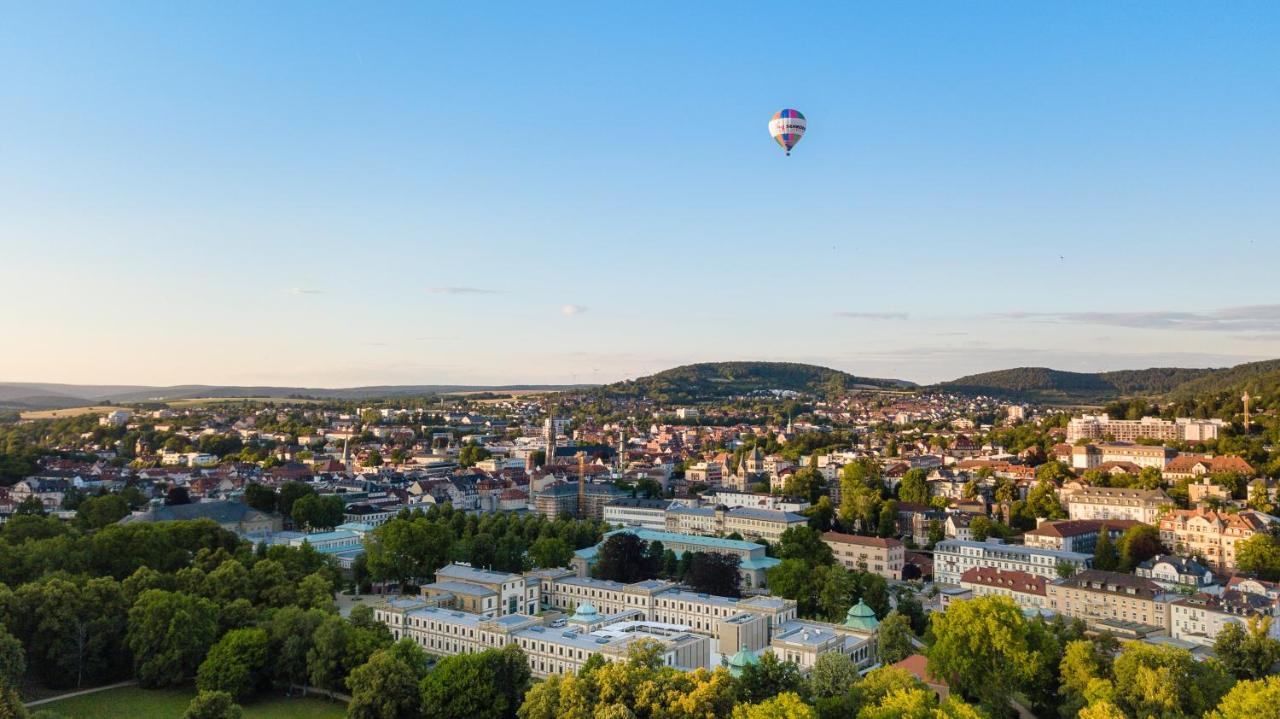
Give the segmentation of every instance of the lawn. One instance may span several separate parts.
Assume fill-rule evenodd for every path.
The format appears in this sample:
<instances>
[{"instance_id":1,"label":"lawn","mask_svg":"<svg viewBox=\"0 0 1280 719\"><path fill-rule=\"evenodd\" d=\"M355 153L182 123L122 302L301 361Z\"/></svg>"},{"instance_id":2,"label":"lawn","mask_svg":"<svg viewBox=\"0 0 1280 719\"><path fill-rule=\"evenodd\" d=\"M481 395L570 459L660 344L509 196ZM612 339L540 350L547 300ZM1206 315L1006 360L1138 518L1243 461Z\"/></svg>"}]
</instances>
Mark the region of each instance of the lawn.
<instances>
[{"instance_id":1,"label":"lawn","mask_svg":"<svg viewBox=\"0 0 1280 719\"><path fill-rule=\"evenodd\" d=\"M124 687L40 705L32 710L49 710L69 719L117 719L123 717L135 717L139 719L178 719L195 693L190 689L146 690L135 687ZM340 719L345 716L345 705L340 702L331 702L322 698L288 698L278 694L271 694L244 705L244 719Z\"/></svg>"}]
</instances>

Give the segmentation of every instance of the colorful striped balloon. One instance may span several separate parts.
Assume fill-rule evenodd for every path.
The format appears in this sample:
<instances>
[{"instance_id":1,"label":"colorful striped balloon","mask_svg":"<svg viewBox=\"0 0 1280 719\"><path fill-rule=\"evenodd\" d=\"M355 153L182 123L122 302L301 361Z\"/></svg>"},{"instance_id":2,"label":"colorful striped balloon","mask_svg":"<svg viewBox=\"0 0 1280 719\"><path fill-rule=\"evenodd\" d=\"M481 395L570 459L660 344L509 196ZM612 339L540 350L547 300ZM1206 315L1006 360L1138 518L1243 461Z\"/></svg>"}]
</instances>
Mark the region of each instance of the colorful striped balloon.
<instances>
[{"instance_id":1,"label":"colorful striped balloon","mask_svg":"<svg viewBox=\"0 0 1280 719\"><path fill-rule=\"evenodd\" d=\"M806 130L806 121L804 115L797 110L791 109L783 109L776 113L769 122L769 130L772 137L789 155L791 150L800 140Z\"/></svg>"}]
</instances>

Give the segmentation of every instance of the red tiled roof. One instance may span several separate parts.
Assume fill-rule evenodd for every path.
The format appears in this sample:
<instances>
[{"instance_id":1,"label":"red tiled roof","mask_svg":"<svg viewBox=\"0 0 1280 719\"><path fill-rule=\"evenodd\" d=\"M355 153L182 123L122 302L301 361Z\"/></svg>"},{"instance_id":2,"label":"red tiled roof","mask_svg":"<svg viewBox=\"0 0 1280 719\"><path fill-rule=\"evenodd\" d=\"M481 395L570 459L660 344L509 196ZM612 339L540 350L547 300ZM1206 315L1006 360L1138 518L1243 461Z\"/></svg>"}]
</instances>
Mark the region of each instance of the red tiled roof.
<instances>
[{"instance_id":1,"label":"red tiled roof","mask_svg":"<svg viewBox=\"0 0 1280 719\"><path fill-rule=\"evenodd\" d=\"M1011 570L1003 570L992 567L975 567L967 570L961 574L961 583L977 584L982 586L1006 588L1017 592L1045 596L1046 579L1026 572Z\"/></svg>"},{"instance_id":2,"label":"red tiled roof","mask_svg":"<svg viewBox=\"0 0 1280 719\"><path fill-rule=\"evenodd\" d=\"M825 532L822 536L824 541L865 546L871 546L883 548L898 547L904 546L903 542L897 539L873 537L846 534L834 532Z\"/></svg>"}]
</instances>

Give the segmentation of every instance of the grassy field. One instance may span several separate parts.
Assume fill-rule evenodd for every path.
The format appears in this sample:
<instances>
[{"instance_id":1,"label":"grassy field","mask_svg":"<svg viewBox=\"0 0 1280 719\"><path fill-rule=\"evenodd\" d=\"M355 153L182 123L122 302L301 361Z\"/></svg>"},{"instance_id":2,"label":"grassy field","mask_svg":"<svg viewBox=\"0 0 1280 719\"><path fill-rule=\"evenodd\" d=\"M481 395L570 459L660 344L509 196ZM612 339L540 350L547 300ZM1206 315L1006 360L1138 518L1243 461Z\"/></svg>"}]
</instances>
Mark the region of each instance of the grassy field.
<instances>
[{"instance_id":1,"label":"grassy field","mask_svg":"<svg viewBox=\"0 0 1280 719\"><path fill-rule=\"evenodd\" d=\"M178 719L195 693L190 689L148 690L132 687L124 687L40 705L32 710L49 710L69 719L117 719L123 717L142 719ZM320 698L289 698L274 694L244 705L244 719L340 719L345 716L345 705Z\"/></svg>"},{"instance_id":2,"label":"grassy field","mask_svg":"<svg viewBox=\"0 0 1280 719\"><path fill-rule=\"evenodd\" d=\"M164 403L168 406L177 409L191 407L221 404L247 402L285 404L316 404L324 400L280 397L226 397L224 398L196 398L169 400Z\"/></svg>"},{"instance_id":3,"label":"grassy field","mask_svg":"<svg viewBox=\"0 0 1280 719\"><path fill-rule=\"evenodd\" d=\"M87 414L103 414L123 408L120 406L86 406L69 408L48 410L28 411L20 411L20 417L25 420L52 419L71 417Z\"/></svg>"}]
</instances>

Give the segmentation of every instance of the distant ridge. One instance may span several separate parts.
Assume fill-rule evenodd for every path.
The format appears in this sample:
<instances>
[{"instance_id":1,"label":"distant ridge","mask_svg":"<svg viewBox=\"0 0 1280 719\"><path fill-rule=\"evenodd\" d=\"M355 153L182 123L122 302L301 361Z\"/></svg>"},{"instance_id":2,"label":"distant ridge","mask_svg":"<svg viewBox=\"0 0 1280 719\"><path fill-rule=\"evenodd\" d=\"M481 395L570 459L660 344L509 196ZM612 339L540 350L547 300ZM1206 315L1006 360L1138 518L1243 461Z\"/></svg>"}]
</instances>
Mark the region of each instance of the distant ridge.
<instances>
[{"instance_id":1,"label":"distant ridge","mask_svg":"<svg viewBox=\"0 0 1280 719\"><path fill-rule=\"evenodd\" d=\"M643 397L662 402L689 402L714 399L773 390L814 393L820 393L840 387L847 389L908 389L916 387L914 383L901 380L862 377L831 368L801 363L737 361L690 364L677 367L636 379L605 385L598 390L605 395Z\"/></svg>"},{"instance_id":2,"label":"distant ridge","mask_svg":"<svg viewBox=\"0 0 1280 719\"><path fill-rule=\"evenodd\" d=\"M175 386L101 385L84 385L45 383L0 382L0 408L25 410L70 408L106 402L121 404L152 401L170 401L201 398L263 397L350 400L419 396L463 392L554 391L591 388L595 385L392 385L343 388L319 388L268 386L179 385Z\"/></svg>"},{"instance_id":3,"label":"distant ridge","mask_svg":"<svg viewBox=\"0 0 1280 719\"><path fill-rule=\"evenodd\" d=\"M1222 368L1157 368L1091 373L1070 372L1041 367L1023 367L976 374L935 385L932 389L970 395L979 394L1030 401L1053 402L1095 402L1135 396L1165 397L1181 399L1221 392L1240 392L1251 387L1255 393L1264 388L1280 385L1280 360L1269 360Z\"/></svg>"}]
</instances>

